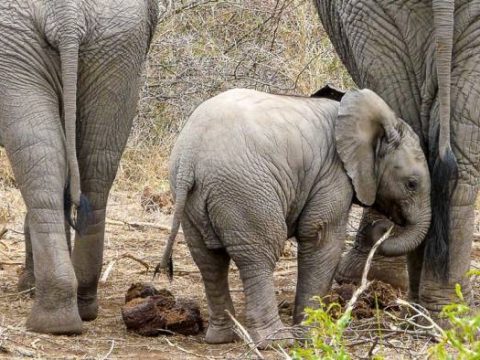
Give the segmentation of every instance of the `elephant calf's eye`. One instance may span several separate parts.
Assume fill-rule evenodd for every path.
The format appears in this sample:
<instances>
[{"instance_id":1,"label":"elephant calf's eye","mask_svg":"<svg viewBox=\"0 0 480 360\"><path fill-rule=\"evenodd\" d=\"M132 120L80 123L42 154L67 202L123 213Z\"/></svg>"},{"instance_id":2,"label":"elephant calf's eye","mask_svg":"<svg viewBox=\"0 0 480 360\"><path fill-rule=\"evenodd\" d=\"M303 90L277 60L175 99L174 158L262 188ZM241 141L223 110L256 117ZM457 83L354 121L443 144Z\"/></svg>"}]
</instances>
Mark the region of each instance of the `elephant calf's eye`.
<instances>
[{"instance_id":1,"label":"elephant calf's eye","mask_svg":"<svg viewBox=\"0 0 480 360\"><path fill-rule=\"evenodd\" d=\"M415 179L409 179L406 184L407 189L411 191L415 191L417 189L418 185L418 181Z\"/></svg>"}]
</instances>

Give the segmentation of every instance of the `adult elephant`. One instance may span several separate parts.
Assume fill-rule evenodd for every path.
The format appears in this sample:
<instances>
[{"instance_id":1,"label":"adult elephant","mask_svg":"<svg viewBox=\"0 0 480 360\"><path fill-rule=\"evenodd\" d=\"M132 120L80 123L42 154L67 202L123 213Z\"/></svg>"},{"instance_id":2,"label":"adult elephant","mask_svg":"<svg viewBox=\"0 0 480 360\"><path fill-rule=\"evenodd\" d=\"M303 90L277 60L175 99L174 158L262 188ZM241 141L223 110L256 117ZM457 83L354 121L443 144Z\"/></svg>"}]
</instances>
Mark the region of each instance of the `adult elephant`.
<instances>
[{"instance_id":1,"label":"adult elephant","mask_svg":"<svg viewBox=\"0 0 480 360\"><path fill-rule=\"evenodd\" d=\"M97 317L97 282L101 272L107 198L126 142L135 112L139 89L141 68L147 52L157 20L158 8L155 0L55 0L49 1L27 0L5 0L0 3L0 127L2 141L27 208L25 231L27 247L26 275L21 279L21 287L35 283L36 298L27 323L28 328L37 332L71 334L82 332L82 320L91 320ZM75 249L70 254L69 227L65 224L72 205L76 208L76 229Z\"/></svg>"},{"instance_id":2,"label":"adult elephant","mask_svg":"<svg viewBox=\"0 0 480 360\"><path fill-rule=\"evenodd\" d=\"M479 105L480 95L480 39L479 34L480 1L459 0L455 1L422 1L414 0L398 1L348 0L316 0L316 5L325 29L343 62L357 84L362 87L368 87L380 94L393 109L410 124L419 136L424 150L427 155L432 175L432 223L424 245L408 256L408 270L410 277L410 297L435 313L456 298L454 294L454 285L459 282L466 299L471 300L471 287L465 273L469 270L474 216L474 206L478 185L480 157ZM362 243L364 237L360 232L354 249L342 263L340 269L343 278L355 278L359 260L367 246ZM386 259L379 259L378 267L382 269L385 278L395 275L399 270L385 264ZM368 213L364 215L362 228L370 217Z\"/></svg>"}]
</instances>

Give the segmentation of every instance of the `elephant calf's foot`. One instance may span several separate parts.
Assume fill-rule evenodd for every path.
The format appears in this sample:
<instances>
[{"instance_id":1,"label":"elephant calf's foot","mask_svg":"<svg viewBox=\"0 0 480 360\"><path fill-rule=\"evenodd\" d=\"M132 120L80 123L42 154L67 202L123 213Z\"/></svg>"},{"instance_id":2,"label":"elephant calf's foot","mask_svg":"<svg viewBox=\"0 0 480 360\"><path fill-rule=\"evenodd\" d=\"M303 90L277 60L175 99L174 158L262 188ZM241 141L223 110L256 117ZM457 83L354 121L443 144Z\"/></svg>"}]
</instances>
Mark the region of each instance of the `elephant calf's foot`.
<instances>
[{"instance_id":1,"label":"elephant calf's foot","mask_svg":"<svg viewBox=\"0 0 480 360\"><path fill-rule=\"evenodd\" d=\"M77 309L76 305L68 308L59 308L47 310L34 305L26 325L29 330L40 333L73 335L71 334L81 334L83 331L83 325Z\"/></svg>"},{"instance_id":2,"label":"elephant calf's foot","mask_svg":"<svg viewBox=\"0 0 480 360\"><path fill-rule=\"evenodd\" d=\"M402 290L406 291L408 287L408 277L406 265L406 256L394 257L374 256L369 273L368 279L374 280L374 279L382 281ZM368 251L361 251L353 247L348 253L343 256L335 274L335 280L339 283L354 283L358 284L361 280L362 275L368 254Z\"/></svg>"},{"instance_id":3,"label":"elephant calf's foot","mask_svg":"<svg viewBox=\"0 0 480 360\"><path fill-rule=\"evenodd\" d=\"M269 346L277 344L283 347L293 345L293 336L291 332L285 328L285 327L279 319L275 324L267 328L260 329L258 328L252 328L249 332L253 341L259 349L265 349Z\"/></svg>"},{"instance_id":4,"label":"elephant calf's foot","mask_svg":"<svg viewBox=\"0 0 480 360\"><path fill-rule=\"evenodd\" d=\"M216 344L229 343L235 341L237 337L233 330L232 326L221 327L209 324L206 334L205 338L206 342L212 344Z\"/></svg>"},{"instance_id":5,"label":"elephant calf's foot","mask_svg":"<svg viewBox=\"0 0 480 360\"><path fill-rule=\"evenodd\" d=\"M19 278L17 284L17 290L20 292L25 292L35 287L35 278L32 270L23 269L19 276Z\"/></svg>"},{"instance_id":6,"label":"elephant calf's foot","mask_svg":"<svg viewBox=\"0 0 480 360\"><path fill-rule=\"evenodd\" d=\"M88 297L90 298L83 298L79 295L77 299L78 305L78 311L80 316L83 321L92 321L96 319L98 315L98 308L99 308L97 299L96 295L94 298Z\"/></svg>"}]
</instances>

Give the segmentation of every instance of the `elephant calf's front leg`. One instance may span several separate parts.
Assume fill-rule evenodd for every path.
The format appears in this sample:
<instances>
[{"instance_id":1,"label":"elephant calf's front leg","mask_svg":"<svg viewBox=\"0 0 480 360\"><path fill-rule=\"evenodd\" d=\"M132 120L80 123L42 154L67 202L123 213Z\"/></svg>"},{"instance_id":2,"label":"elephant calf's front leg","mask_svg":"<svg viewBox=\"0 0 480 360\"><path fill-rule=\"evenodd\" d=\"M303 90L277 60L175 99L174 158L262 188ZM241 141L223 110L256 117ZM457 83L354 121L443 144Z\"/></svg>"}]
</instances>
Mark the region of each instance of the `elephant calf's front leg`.
<instances>
[{"instance_id":1,"label":"elephant calf's front leg","mask_svg":"<svg viewBox=\"0 0 480 360\"><path fill-rule=\"evenodd\" d=\"M298 237L298 274L295 303L294 316L294 324L298 324L302 322L304 318L304 311L305 307L318 307L318 303L311 299L315 296L324 296L330 289L335 271L340 258L344 240L345 232L345 221L337 225L326 225L317 237Z\"/></svg>"}]
</instances>

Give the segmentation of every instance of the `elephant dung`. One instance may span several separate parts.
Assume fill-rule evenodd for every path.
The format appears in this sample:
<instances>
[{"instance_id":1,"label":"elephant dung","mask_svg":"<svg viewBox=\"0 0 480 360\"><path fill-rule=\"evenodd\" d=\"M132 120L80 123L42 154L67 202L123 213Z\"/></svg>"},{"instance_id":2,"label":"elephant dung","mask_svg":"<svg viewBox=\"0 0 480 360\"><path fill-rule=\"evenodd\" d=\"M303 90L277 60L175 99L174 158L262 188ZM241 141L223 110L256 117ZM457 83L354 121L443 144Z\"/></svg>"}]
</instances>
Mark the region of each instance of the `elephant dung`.
<instances>
[{"instance_id":1,"label":"elephant dung","mask_svg":"<svg viewBox=\"0 0 480 360\"><path fill-rule=\"evenodd\" d=\"M378 309L382 310L388 307L389 309L394 311L399 310L399 306L395 304L395 300L403 297L402 291L393 287L389 284L377 280L373 280L371 284L359 297L352 311L352 316L357 319L369 318L373 317ZM350 283L343 283L332 290L330 294L324 297L324 302L328 304L333 303L338 303L344 309L348 302L352 297L354 292L358 286ZM340 313L332 315L341 315Z\"/></svg>"},{"instance_id":2,"label":"elephant dung","mask_svg":"<svg viewBox=\"0 0 480 360\"><path fill-rule=\"evenodd\" d=\"M127 302L122 308L122 316L127 328L128 329L144 336L157 336L161 334L167 334L176 333L186 335L193 335L197 334L203 330L203 322L198 305L192 301L185 299L176 299L167 289L157 290L152 286L138 283L132 285L127 292L126 297Z\"/></svg>"},{"instance_id":3,"label":"elephant dung","mask_svg":"<svg viewBox=\"0 0 480 360\"><path fill-rule=\"evenodd\" d=\"M163 292L158 291L155 287L149 284L137 283L133 283L127 291L125 298L125 304L136 298L145 298L149 296L159 295L170 296L174 296L167 290L163 290Z\"/></svg>"}]
</instances>

